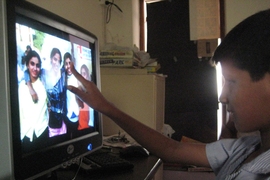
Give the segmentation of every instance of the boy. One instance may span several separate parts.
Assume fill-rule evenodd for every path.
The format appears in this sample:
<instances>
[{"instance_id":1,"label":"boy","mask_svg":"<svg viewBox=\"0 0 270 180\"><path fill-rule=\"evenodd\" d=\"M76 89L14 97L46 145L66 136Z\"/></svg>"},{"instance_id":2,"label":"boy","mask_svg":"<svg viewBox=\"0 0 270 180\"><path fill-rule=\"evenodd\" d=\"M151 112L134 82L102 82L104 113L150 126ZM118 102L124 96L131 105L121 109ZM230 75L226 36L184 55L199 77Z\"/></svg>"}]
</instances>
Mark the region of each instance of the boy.
<instances>
[{"instance_id":1,"label":"boy","mask_svg":"<svg viewBox=\"0 0 270 180\"><path fill-rule=\"evenodd\" d=\"M217 179L257 179L270 179L270 173L270 88L270 10L266 10L249 17L235 27L224 39L221 44L216 50L213 59L216 63L221 63L222 71L225 82L220 99L221 103L225 104L229 113L233 118L237 131L246 133L256 131L260 131L260 136L247 136L236 139L225 139L209 144L191 144L178 142L164 136L154 130L149 128L123 112L107 101L93 83L85 80L72 67L72 72L85 87L84 92L74 87L69 86L68 89L76 94L84 101L92 107L110 118L132 136L135 140L154 154L168 162L177 162L183 164L211 167L214 171Z\"/></svg>"}]
</instances>

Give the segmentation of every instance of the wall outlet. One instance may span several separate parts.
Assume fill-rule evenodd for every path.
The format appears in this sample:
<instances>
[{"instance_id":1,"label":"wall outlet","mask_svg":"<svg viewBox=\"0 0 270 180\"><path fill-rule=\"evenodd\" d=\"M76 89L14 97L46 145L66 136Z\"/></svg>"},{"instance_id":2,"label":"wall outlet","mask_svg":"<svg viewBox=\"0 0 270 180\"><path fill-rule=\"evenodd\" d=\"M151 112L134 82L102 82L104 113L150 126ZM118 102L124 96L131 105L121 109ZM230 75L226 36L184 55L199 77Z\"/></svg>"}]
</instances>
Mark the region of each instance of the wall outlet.
<instances>
[{"instance_id":1,"label":"wall outlet","mask_svg":"<svg viewBox=\"0 0 270 180\"><path fill-rule=\"evenodd\" d=\"M105 1L107 0L98 0L100 5L105 5Z\"/></svg>"}]
</instances>

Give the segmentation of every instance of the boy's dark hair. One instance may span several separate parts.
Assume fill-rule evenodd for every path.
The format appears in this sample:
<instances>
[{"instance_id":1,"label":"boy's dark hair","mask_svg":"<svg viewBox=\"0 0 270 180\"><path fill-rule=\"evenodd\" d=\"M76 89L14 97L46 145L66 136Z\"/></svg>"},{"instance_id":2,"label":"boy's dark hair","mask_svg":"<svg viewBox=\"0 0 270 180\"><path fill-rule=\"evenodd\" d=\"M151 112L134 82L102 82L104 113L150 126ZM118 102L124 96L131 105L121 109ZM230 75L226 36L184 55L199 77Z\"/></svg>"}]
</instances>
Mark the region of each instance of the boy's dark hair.
<instances>
[{"instance_id":1,"label":"boy's dark hair","mask_svg":"<svg viewBox=\"0 0 270 180\"><path fill-rule=\"evenodd\" d=\"M237 68L248 71L253 81L257 81L263 78L266 73L270 72L270 9L263 11L259 12L247 18L240 23L231 30L226 36L222 42L217 48L212 59L217 63L224 61L232 61Z\"/></svg>"},{"instance_id":2,"label":"boy's dark hair","mask_svg":"<svg viewBox=\"0 0 270 180\"><path fill-rule=\"evenodd\" d=\"M36 51L29 51L29 52L25 58L26 64L26 66L28 66L31 58L36 57L37 57L40 65L40 69L42 67L42 63L41 59L39 55Z\"/></svg>"}]
</instances>

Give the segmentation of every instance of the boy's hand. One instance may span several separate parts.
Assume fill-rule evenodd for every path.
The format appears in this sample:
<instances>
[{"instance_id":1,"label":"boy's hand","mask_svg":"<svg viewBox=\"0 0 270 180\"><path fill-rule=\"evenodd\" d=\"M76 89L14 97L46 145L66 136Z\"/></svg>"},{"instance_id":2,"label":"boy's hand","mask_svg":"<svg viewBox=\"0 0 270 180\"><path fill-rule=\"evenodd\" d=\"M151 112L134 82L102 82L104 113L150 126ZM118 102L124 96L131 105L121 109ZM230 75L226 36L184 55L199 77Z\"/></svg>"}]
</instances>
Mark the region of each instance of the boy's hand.
<instances>
[{"instance_id":1,"label":"boy's hand","mask_svg":"<svg viewBox=\"0 0 270 180\"><path fill-rule=\"evenodd\" d=\"M69 90L75 94L83 101L91 107L96 110L102 113L106 113L106 107L111 104L106 100L97 87L94 83L85 79L82 75L78 73L74 67L74 65L71 61L70 68L71 70L74 75L81 83L83 85L82 90L73 86L69 86L67 87L68 89Z\"/></svg>"}]
</instances>

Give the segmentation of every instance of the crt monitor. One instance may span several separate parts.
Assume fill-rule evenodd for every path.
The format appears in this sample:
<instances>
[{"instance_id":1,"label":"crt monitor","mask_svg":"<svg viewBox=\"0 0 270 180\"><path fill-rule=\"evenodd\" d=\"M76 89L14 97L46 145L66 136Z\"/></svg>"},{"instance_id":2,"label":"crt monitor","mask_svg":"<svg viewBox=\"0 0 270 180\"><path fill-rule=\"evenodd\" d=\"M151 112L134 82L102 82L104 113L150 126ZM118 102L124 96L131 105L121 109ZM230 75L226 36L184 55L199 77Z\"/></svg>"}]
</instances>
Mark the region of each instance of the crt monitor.
<instances>
[{"instance_id":1,"label":"crt monitor","mask_svg":"<svg viewBox=\"0 0 270 180\"><path fill-rule=\"evenodd\" d=\"M102 126L101 115L79 99L67 89L67 85L73 85L83 89L83 87L72 74L69 69L70 61L73 61L76 69L87 79L94 82L100 87L100 73L98 57L98 40L96 36L66 20L32 4L24 1L15 1L14 11L10 10L8 15L9 61L10 97L13 151L14 169L14 173L15 179L32 179L47 174L56 169L62 166L67 166L78 161L81 157L94 151L102 147Z\"/></svg>"}]
</instances>

